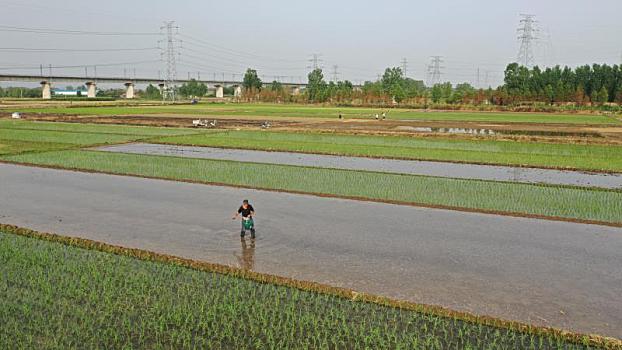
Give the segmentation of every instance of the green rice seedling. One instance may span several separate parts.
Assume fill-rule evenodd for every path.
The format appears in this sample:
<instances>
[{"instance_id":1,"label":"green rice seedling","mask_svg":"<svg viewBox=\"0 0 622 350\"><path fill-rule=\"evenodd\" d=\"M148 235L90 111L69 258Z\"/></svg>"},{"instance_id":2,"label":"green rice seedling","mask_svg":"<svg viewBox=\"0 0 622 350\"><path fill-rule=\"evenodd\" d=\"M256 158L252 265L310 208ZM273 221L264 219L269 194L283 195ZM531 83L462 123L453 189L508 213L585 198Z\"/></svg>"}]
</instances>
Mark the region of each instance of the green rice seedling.
<instances>
[{"instance_id":1,"label":"green rice seedling","mask_svg":"<svg viewBox=\"0 0 622 350\"><path fill-rule=\"evenodd\" d=\"M364 199L457 209L463 208L498 213L564 218L617 224L622 223L622 191L487 181L479 180L453 179L421 176L316 168L173 157L126 154L92 151L61 151L0 157L9 161L122 174L256 188Z\"/></svg>"}]
</instances>

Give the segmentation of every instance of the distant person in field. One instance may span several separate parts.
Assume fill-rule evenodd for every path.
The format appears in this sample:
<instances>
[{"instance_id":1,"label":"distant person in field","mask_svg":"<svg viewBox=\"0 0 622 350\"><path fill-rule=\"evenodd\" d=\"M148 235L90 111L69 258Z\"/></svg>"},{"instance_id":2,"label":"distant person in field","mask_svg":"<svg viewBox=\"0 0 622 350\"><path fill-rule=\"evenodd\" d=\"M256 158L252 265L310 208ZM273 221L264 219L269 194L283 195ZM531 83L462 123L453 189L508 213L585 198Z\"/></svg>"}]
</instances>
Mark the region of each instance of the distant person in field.
<instances>
[{"instance_id":1,"label":"distant person in field","mask_svg":"<svg viewBox=\"0 0 622 350\"><path fill-rule=\"evenodd\" d=\"M379 116L377 112L375 115L375 119L378 120L379 120Z\"/></svg>"},{"instance_id":2,"label":"distant person in field","mask_svg":"<svg viewBox=\"0 0 622 350\"><path fill-rule=\"evenodd\" d=\"M250 230L251 234L251 239L255 239L255 233L254 222L253 218L255 214L253 206L249 204L249 202L246 198L242 203L242 204L232 218L234 220L241 216L242 220L241 231L240 235L242 239L245 237L246 229Z\"/></svg>"},{"instance_id":3,"label":"distant person in field","mask_svg":"<svg viewBox=\"0 0 622 350\"><path fill-rule=\"evenodd\" d=\"M341 119L342 119L342 115L340 111L338 118Z\"/></svg>"},{"instance_id":4,"label":"distant person in field","mask_svg":"<svg viewBox=\"0 0 622 350\"><path fill-rule=\"evenodd\" d=\"M385 120L386 118L386 112L383 112L382 115L382 120Z\"/></svg>"}]
</instances>

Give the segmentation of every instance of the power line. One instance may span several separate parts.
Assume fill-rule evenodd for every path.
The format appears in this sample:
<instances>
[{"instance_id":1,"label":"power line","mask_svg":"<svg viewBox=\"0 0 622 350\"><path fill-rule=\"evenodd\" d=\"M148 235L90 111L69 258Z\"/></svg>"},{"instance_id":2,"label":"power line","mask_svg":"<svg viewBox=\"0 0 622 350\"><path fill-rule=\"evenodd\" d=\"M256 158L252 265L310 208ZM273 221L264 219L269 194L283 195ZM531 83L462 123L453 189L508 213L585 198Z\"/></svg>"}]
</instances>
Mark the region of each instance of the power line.
<instances>
[{"instance_id":1,"label":"power line","mask_svg":"<svg viewBox=\"0 0 622 350\"><path fill-rule=\"evenodd\" d=\"M12 47L0 47L0 51L15 52L112 52L135 51L140 51L159 50L159 47L133 48L119 48L97 49L76 49L54 48L34 48Z\"/></svg>"},{"instance_id":2,"label":"power line","mask_svg":"<svg viewBox=\"0 0 622 350\"><path fill-rule=\"evenodd\" d=\"M71 35L87 35L110 36L145 36L160 35L160 33L142 32L113 32L93 31L71 30L63 29L41 28L22 27L12 26L0 25L0 31L7 32L22 32L27 33L48 34Z\"/></svg>"},{"instance_id":3,"label":"power line","mask_svg":"<svg viewBox=\"0 0 622 350\"><path fill-rule=\"evenodd\" d=\"M535 19L535 15L525 14L521 14L520 26L517 30L518 35L518 39L520 42L520 47L517 56L517 61L526 67L530 68L535 65L535 61L533 51L533 43L537 38L537 22Z\"/></svg>"},{"instance_id":4,"label":"power line","mask_svg":"<svg viewBox=\"0 0 622 350\"><path fill-rule=\"evenodd\" d=\"M87 67L93 67L100 66L98 67L118 66L122 66L142 64L150 63L161 62L161 60L146 60L142 61L123 62L117 63L96 63L92 64L72 65L61 65L57 66L53 65L52 68L57 69L82 68ZM35 70L35 69L39 70L41 67L41 65L37 66L23 66L18 65L10 67L0 67L0 70L19 69L23 69L28 70L30 69Z\"/></svg>"},{"instance_id":5,"label":"power line","mask_svg":"<svg viewBox=\"0 0 622 350\"><path fill-rule=\"evenodd\" d=\"M230 55L240 57L252 58L257 59L267 59L273 61L280 61L284 62L299 63L304 61L302 60L294 60L268 56L236 50L224 47L186 34L180 34L181 37L188 39L193 42L193 45L202 46L211 50L215 50Z\"/></svg>"}]
</instances>

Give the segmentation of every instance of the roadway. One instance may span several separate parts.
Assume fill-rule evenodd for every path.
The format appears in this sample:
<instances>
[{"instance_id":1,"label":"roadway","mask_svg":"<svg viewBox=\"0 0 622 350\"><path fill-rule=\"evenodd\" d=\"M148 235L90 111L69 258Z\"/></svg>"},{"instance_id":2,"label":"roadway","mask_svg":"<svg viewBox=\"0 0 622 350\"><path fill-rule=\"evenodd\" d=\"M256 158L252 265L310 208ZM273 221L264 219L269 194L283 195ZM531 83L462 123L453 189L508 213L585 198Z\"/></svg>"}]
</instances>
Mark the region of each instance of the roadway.
<instances>
[{"instance_id":1,"label":"roadway","mask_svg":"<svg viewBox=\"0 0 622 350\"><path fill-rule=\"evenodd\" d=\"M239 266L259 271L350 288L361 291L503 318L622 338L622 300L619 295L622 285L622 229L609 227L404 206L157 180L0 164L0 222L191 258ZM257 210L258 239L253 244L239 240L239 223L229 219L243 198L249 198Z\"/></svg>"}]
</instances>

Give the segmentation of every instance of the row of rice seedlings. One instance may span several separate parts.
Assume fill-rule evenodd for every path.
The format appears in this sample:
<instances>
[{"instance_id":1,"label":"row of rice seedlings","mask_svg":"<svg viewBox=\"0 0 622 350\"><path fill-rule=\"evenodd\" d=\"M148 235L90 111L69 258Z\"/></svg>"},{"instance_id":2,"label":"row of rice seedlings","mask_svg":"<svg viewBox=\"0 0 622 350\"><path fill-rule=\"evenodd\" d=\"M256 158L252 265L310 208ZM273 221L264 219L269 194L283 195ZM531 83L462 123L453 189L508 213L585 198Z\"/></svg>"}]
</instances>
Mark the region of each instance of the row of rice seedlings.
<instances>
[{"instance_id":1,"label":"row of rice seedlings","mask_svg":"<svg viewBox=\"0 0 622 350\"><path fill-rule=\"evenodd\" d=\"M62 348L72 347L105 348L135 347L140 348L387 348L404 349L417 348L436 349L459 348L484 349L584 349L597 348L622 349L622 341L598 336L588 336L546 328L541 328L378 297L309 282L299 281L134 249L123 248L82 239L58 236L2 225L0 231L15 234L0 234L0 299L6 302L0 312L0 346Z\"/></svg>"},{"instance_id":2,"label":"row of rice seedlings","mask_svg":"<svg viewBox=\"0 0 622 350\"><path fill-rule=\"evenodd\" d=\"M141 136L92 133L81 133L58 131L32 130L10 129L0 128L0 139L21 141L30 142L38 142L61 143L79 145L88 145L114 143L119 143L139 139Z\"/></svg>"},{"instance_id":3,"label":"row of rice seedlings","mask_svg":"<svg viewBox=\"0 0 622 350\"><path fill-rule=\"evenodd\" d=\"M41 154L32 154L4 157L5 160L75 169L84 169L112 173L230 185L298 193L309 193L431 206L472 209L490 212L524 214L537 216L567 218L606 223L622 223L622 191L547 185L512 183L477 180L451 179L412 175L403 175L347 170L341 170L188 158L128 154L88 151L64 151Z\"/></svg>"},{"instance_id":4,"label":"row of rice seedlings","mask_svg":"<svg viewBox=\"0 0 622 350\"><path fill-rule=\"evenodd\" d=\"M160 138L156 142L170 144L258 149L341 155L439 160L482 163L540 166L558 168L577 168L591 170L622 171L622 161L618 155L622 152L622 147L613 145L582 145L563 143L512 142L491 140L464 140L437 138L394 136L375 136L282 132L228 131L223 133L214 134L179 136Z\"/></svg>"},{"instance_id":5,"label":"row of rice seedlings","mask_svg":"<svg viewBox=\"0 0 622 350\"><path fill-rule=\"evenodd\" d=\"M38 121L34 122L26 120L0 120L0 129L15 129L30 130L53 131L87 133L110 134L144 136L165 136L178 135L195 134L199 131L195 129L185 128L150 127L146 126L112 125L108 124L73 123L55 122L44 122Z\"/></svg>"}]
</instances>

